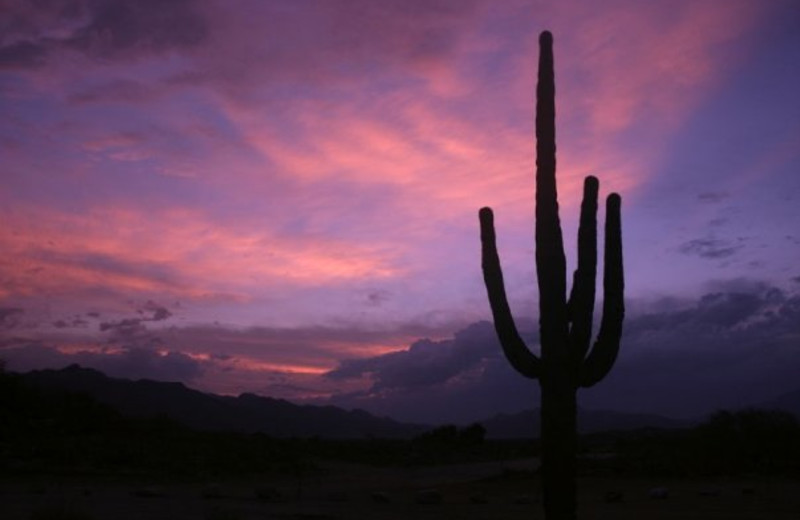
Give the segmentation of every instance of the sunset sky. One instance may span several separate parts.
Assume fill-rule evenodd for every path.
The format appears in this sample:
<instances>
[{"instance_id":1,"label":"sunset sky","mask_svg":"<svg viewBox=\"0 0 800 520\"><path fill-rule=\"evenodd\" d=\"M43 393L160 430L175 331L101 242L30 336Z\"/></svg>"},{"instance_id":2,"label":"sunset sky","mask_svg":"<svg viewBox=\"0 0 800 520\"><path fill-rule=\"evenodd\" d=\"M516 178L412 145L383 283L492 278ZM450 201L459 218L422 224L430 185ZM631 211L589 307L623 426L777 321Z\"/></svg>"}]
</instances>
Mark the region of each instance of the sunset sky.
<instances>
[{"instance_id":1,"label":"sunset sky","mask_svg":"<svg viewBox=\"0 0 800 520\"><path fill-rule=\"evenodd\" d=\"M533 126L538 33L552 30L555 44L559 198L569 266L574 267L577 209L583 176L598 176L602 195L621 193L628 313L620 358L608 379L579 397L589 407L693 417L724 406L756 403L800 387L800 8L796 0L533 1L528 0L0 0L0 357L18 371L80 363L119 377L176 380L205 391L229 394L248 392L305 402L330 403L413 421L467 421L538 406L538 386L508 368L495 340L481 272L477 209L492 206L511 305L531 346L538 348L533 231L535 144Z\"/></svg>"}]
</instances>

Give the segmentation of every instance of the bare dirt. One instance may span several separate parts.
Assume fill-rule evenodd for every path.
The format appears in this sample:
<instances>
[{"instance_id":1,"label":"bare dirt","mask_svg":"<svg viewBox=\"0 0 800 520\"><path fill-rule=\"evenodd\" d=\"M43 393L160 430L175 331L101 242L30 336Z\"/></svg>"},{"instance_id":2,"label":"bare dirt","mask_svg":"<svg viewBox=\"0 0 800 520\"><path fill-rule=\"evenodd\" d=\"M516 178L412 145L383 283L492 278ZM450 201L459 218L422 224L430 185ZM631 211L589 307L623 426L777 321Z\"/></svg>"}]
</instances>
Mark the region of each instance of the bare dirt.
<instances>
[{"instance_id":1,"label":"bare dirt","mask_svg":"<svg viewBox=\"0 0 800 520\"><path fill-rule=\"evenodd\" d=\"M168 482L155 479L80 477L34 477L3 479L0 483L0 520L37 518L46 519L180 520L331 519L487 519L543 519L538 480L533 471L537 461L524 460L426 468L375 468L357 465L329 464L310 475L217 480L203 479L193 482ZM649 519L800 520L800 481L784 479L742 478L680 480L586 477L579 479L579 519ZM668 489L667 498L651 498L650 491L657 487Z\"/></svg>"}]
</instances>

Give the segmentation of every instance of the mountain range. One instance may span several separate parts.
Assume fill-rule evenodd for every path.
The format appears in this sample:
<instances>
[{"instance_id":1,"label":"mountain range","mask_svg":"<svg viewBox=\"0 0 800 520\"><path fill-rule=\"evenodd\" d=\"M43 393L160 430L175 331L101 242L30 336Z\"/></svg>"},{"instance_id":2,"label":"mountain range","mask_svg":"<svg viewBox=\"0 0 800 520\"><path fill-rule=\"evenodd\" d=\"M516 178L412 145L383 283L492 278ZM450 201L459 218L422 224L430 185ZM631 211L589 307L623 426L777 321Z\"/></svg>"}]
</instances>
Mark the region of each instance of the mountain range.
<instances>
[{"instance_id":1,"label":"mountain range","mask_svg":"<svg viewBox=\"0 0 800 520\"><path fill-rule=\"evenodd\" d=\"M234 397L204 393L177 382L165 382L143 379L134 381L109 377L96 370L72 365L60 370L39 370L26 373L21 376L30 385L46 391L64 391L88 395L96 401L110 406L127 416L138 417L165 416L193 429L208 431L234 431L250 433L260 432L276 437L364 438L369 437L392 438L409 438L426 430L424 426L404 424L388 418L377 417L361 410L348 411L331 406L312 406L298 405L282 400L247 393Z\"/></svg>"},{"instance_id":2,"label":"mountain range","mask_svg":"<svg viewBox=\"0 0 800 520\"><path fill-rule=\"evenodd\" d=\"M108 405L125 415L135 417L165 416L194 429L209 431L259 432L276 437L365 438L411 438L440 425L426 425L402 423L386 417L378 417L362 410L346 410L332 406L299 405L287 401L245 393L235 397L203 393L176 382L163 382L143 379L134 381L109 377L96 370L73 365L63 369L33 371L20 375L27 384L45 391L86 394L98 402ZM635 414L611 411L579 410L578 425L580 433L631 430L645 428L675 429L692 426L693 422L677 420L651 414ZM539 410L528 410L513 414L499 414L481 422L488 438L538 438L540 427ZM800 390L766 403L761 407L785 409L800 416Z\"/></svg>"}]
</instances>

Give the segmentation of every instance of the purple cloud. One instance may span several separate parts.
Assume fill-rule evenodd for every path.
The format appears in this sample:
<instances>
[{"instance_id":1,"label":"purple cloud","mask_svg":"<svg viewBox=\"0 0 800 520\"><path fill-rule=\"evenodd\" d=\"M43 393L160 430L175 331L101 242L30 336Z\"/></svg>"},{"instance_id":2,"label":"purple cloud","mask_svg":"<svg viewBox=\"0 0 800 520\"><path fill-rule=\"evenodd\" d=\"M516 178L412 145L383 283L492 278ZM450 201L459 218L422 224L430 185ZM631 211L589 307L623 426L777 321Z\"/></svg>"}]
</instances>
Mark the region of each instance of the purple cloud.
<instances>
[{"instance_id":1,"label":"purple cloud","mask_svg":"<svg viewBox=\"0 0 800 520\"><path fill-rule=\"evenodd\" d=\"M45 46L29 42L17 42L9 45L0 46L0 70L7 69L11 69L37 67L44 64L47 52Z\"/></svg>"},{"instance_id":2,"label":"purple cloud","mask_svg":"<svg viewBox=\"0 0 800 520\"><path fill-rule=\"evenodd\" d=\"M15 307L2 307L0 310L0 329L11 329L15 327L19 324L19 318L24 312L23 308Z\"/></svg>"},{"instance_id":3,"label":"purple cloud","mask_svg":"<svg viewBox=\"0 0 800 520\"><path fill-rule=\"evenodd\" d=\"M208 35L208 22L202 11L203 2L196 0L143 0L135 2L121 2L113 0L94 0L86 4L82 15L89 18L90 22L77 30L66 40L66 44L88 53L108 58L124 55L135 55L144 52L161 52L172 49L194 46L204 41Z\"/></svg>"},{"instance_id":4,"label":"purple cloud","mask_svg":"<svg viewBox=\"0 0 800 520\"><path fill-rule=\"evenodd\" d=\"M111 350L84 350L68 353L63 352L54 346L48 345L40 341L25 341L20 339L15 345L2 349L2 358L7 361L9 369L19 372L48 368L61 368L75 364L99 370L110 376L131 379L151 379L165 381L178 381L194 384L214 364L208 361L197 360L182 352L175 350L160 351L141 347L129 347Z\"/></svg>"},{"instance_id":5,"label":"purple cloud","mask_svg":"<svg viewBox=\"0 0 800 520\"><path fill-rule=\"evenodd\" d=\"M334 379L350 379L368 376L375 382L369 392L378 392L388 389L415 387L430 387L445 383L449 380L478 366L483 360L497 357L500 353L493 327L489 322L481 322L472 325L456 333L453 339L438 341L422 339L412 344L409 349L368 358L343 360L337 368L327 373L326 377Z\"/></svg>"},{"instance_id":6,"label":"purple cloud","mask_svg":"<svg viewBox=\"0 0 800 520\"><path fill-rule=\"evenodd\" d=\"M734 244L729 241L715 238L703 238L687 241L679 246L679 251L684 254L697 256L708 259L722 259L732 256L740 250L742 246L741 244Z\"/></svg>"},{"instance_id":7,"label":"purple cloud","mask_svg":"<svg viewBox=\"0 0 800 520\"><path fill-rule=\"evenodd\" d=\"M203 2L194 0L145 0L134 2L121 2L114 0L72 0L65 2L28 2L24 0L13 0L4 3L4 44L0 46L0 68L32 68L44 66L58 51L74 50L102 59L129 59L146 54L156 54L170 50L191 47L202 43L208 36L207 18L202 12Z\"/></svg>"},{"instance_id":8,"label":"purple cloud","mask_svg":"<svg viewBox=\"0 0 800 520\"><path fill-rule=\"evenodd\" d=\"M800 295L789 295L767 284L730 282L692 302L673 302L654 312L635 314L636 302L628 302L634 312L626 321L619 361L607 380L581 395L582 405L592 408L658 413L679 417L693 417L724 407L752 405L797 387L796 373L800 373L800 354L795 338L800 337ZM490 323L481 321L456 334L452 340L434 342L423 340L402 351L380 356L344 361L325 376L332 379L367 378L373 383L367 390L332 396L331 402L348 407L362 407L375 412L388 412L408 420L434 420L467 422L500 413L538 406L538 386L512 370L502 355Z\"/></svg>"},{"instance_id":9,"label":"purple cloud","mask_svg":"<svg viewBox=\"0 0 800 520\"><path fill-rule=\"evenodd\" d=\"M701 202L710 203L718 203L730 197L730 193L724 192L715 191L713 192L706 192L700 193L697 197Z\"/></svg>"},{"instance_id":10,"label":"purple cloud","mask_svg":"<svg viewBox=\"0 0 800 520\"><path fill-rule=\"evenodd\" d=\"M140 314L149 313L153 313L148 320L151 321L161 321L169 318L173 315L167 308L152 301L153 300L148 300L140 310L136 311Z\"/></svg>"}]
</instances>

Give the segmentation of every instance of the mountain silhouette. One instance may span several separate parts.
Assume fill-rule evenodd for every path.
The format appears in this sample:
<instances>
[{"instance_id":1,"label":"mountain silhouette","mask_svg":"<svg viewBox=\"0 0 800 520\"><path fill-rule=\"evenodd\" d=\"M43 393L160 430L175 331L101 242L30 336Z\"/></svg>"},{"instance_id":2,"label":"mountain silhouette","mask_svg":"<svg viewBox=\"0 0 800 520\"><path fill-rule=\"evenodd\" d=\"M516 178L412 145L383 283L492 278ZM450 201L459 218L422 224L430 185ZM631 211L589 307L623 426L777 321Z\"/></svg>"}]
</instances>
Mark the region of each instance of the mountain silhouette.
<instances>
[{"instance_id":1,"label":"mountain silhouette","mask_svg":"<svg viewBox=\"0 0 800 520\"><path fill-rule=\"evenodd\" d=\"M361 410L348 411L331 406L317 406L297 405L284 400L269 398L246 393L236 397L209 394L188 388L181 383L146 380L133 380L111 378L96 370L72 365L60 370L39 370L26 373L22 377L30 385L46 391L85 394L99 402L110 406L127 416L136 417L165 416L193 429L208 431L234 431L248 433L258 432L277 437L365 438L369 437L392 438L409 438L426 430L425 426L405 424L386 418L377 417Z\"/></svg>"},{"instance_id":2,"label":"mountain silhouette","mask_svg":"<svg viewBox=\"0 0 800 520\"><path fill-rule=\"evenodd\" d=\"M236 397L215 395L188 388L183 383L113 378L93 369L72 365L59 370L48 369L28 372L19 376L29 385L50 392L84 394L130 417L149 417L164 416L193 429L205 431L230 431L248 433L262 433L275 437L315 437L337 439L385 438L410 439L439 425L426 425L402 423L386 417L379 417L362 410L346 410L332 406L298 405L285 400L244 393ZM689 427L694 424L657 415L579 409L578 414L579 433L632 430L642 428L659 428L668 429ZM512 414L499 414L480 422L485 428L487 438L509 439L538 437L540 432L539 410L533 409ZM782 397L788 404L781 406L769 402L771 408L800 410L800 391Z\"/></svg>"}]
</instances>

